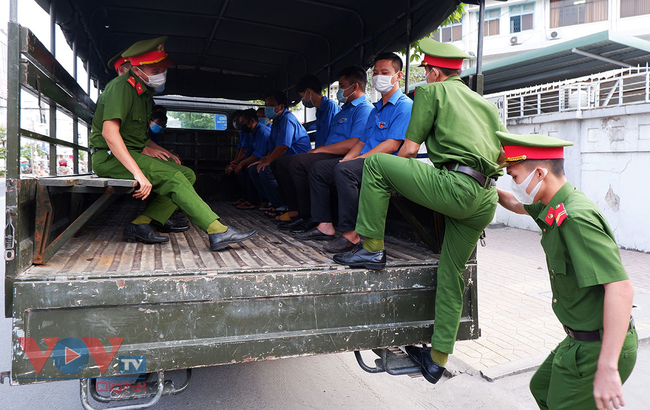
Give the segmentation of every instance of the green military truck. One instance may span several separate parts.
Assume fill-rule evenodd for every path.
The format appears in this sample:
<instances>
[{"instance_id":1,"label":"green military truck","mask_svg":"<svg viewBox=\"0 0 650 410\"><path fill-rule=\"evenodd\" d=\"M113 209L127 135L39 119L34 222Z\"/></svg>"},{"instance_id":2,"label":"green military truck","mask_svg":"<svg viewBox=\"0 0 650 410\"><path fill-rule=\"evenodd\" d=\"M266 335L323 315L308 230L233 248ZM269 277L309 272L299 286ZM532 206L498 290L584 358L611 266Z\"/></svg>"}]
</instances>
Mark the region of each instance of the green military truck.
<instances>
[{"instance_id":1,"label":"green military truck","mask_svg":"<svg viewBox=\"0 0 650 410\"><path fill-rule=\"evenodd\" d=\"M11 384L23 384L80 378L84 406L91 408L89 397L101 402L147 397L158 398L185 390L188 381L178 388L163 379L165 371L316 354L372 349L380 356L369 366L357 355L360 364L367 372L412 373L418 370L396 347L429 342L435 317L436 265L445 223L440 216L395 196L387 229L388 264L381 272L347 268L334 264L317 242L301 242L278 230L270 220L257 211L239 212L230 203L232 196L222 170L234 154L238 136L229 119L234 108L253 106L267 88L282 88L294 102L298 97L294 85L303 74L314 74L329 85L339 69L352 64L368 67L379 52L404 50L411 41L431 33L457 6L454 0L393 2L289 1L263 15L249 11L266 7L263 1L234 1L158 3L87 0L36 0L51 15L53 40L55 23L60 25L75 55L75 71L69 74L29 29L16 23L17 0L11 0L11 19L8 30L8 100L5 256L5 313L13 322ZM122 241L123 226L141 211L142 203L131 198L136 181L93 177L87 134L95 106L89 95L91 80L100 90L115 74L105 66L109 58L134 41L169 34L166 50L177 63L169 69L166 96L157 101L185 114L209 114L228 126L211 129L168 128L160 144L175 151L198 175L196 189L228 223L260 232L251 240L218 253L209 251L206 236L193 226L187 233L171 234L168 244L147 245ZM459 339L478 338L476 257L471 258L464 273L466 287ZM103 395L98 392L96 379L137 373L143 386ZM20 151L35 142L47 154L41 175L25 174ZM46 130L29 129L21 119L27 99L37 100L42 117L48 119ZM76 82L77 56L90 74L86 90ZM70 152L69 172L58 172L57 154ZM317 14L317 22L306 27L302 15ZM71 123L72 136L64 133L64 120ZM147 382L147 374L157 374L157 382ZM339 25L349 28L342 36Z\"/></svg>"}]
</instances>

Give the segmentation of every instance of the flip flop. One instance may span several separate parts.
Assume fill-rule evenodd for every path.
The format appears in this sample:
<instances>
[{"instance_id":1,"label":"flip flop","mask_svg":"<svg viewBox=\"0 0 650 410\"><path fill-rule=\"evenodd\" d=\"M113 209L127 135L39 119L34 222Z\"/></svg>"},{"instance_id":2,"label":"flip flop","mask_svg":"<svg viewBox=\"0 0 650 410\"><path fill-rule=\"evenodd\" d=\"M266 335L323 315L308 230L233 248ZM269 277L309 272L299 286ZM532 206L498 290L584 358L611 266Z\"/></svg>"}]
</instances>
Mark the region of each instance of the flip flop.
<instances>
[{"instance_id":1,"label":"flip flop","mask_svg":"<svg viewBox=\"0 0 650 410\"><path fill-rule=\"evenodd\" d=\"M246 202L244 199L239 199L237 200L233 202L232 201L232 205L236 206L242 204Z\"/></svg>"},{"instance_id":2,"label":"flip flop","mask_svg":"<svg viewBox=\"0 0 650 410\"><path fill-rule=\"evenodd\" d=\"M244 210L247 210L256 209L256 206L253 205L247 202L245 202L236 206L236 208Z\"/></svg>"}]
</instances>

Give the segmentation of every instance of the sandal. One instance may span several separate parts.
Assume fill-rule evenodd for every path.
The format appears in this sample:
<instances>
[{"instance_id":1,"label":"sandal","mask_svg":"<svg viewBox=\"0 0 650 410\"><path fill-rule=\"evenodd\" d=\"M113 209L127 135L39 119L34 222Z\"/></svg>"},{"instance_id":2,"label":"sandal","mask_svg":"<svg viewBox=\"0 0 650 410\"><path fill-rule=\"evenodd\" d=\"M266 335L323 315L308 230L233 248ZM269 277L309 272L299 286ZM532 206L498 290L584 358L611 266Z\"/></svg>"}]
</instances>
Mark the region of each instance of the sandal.
<instances>
[{"instance_id":1,"label":"sandal","mask_svg":"<svg viewBox=\"0 0 650 410\"><path fill-rule=\"evenodd\" d=\"M249 203L249 202L246 201L236 206L236 208L244 210L249 210L256 209L256 206Z\"/></svg>"},{"instance_id":2,"label":"sandal","mask_svg":"<svg viewBox=\"0 0 650 410\"><path fill-rule=\"evenodd\" d=\"M282 213L283 212L278 212L273 210L269 210L264 212L265 215L271 218L274 218L281 215Z\"/></svg>"},{"instance_id":3,"label":"sandal","mask_svg":"<svg viewBox=\"0 0 650 410\"><path fill-rule=\"evenodd\" d=\"M247 202L247 201L242 198L241 198L237 200L233 202L232 201L232 205L236 206L244 203Z\"/></svg>"}]
</instances>

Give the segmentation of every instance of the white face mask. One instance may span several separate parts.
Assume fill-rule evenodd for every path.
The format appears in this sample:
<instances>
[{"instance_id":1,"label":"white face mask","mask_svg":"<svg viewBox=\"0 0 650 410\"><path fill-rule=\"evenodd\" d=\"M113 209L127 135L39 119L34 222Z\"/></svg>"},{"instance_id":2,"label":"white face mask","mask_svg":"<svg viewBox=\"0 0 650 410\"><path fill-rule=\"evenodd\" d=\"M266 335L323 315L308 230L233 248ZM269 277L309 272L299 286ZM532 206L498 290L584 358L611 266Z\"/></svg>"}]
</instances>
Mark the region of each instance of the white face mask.
<instances>
[{"instance_id":1,"label":"white face mask","mask_svg":"<svg viewBox=\"0 0 650 410\"><path fill-rule=\"evenodd\" d=\"M428 74L426 74L425 79L427 82L428 83L432 83L436 82L436 81L439 76L439 74L438 70L432 67L431 68ZM433 73L435 70L436 76L436 78L432 80L430 80L429 75Z\"/></svg>"},{"instance_id":2,"label":"white face mask","mask_svg":"<svg viewBox=\"0 0 650 410\"><path fill-rule=\"evenodd\" d=\"M165 70L164 72L157 74L148 76L139 68L137 69L149 79L147 80L142 79L144 83L148 86L155 89L158 88L162 87L166 82L166 77L167 71Z\"/></svg>"},{"instance_id":3,"label":"white face mask","mask_svg":"<svg viewBox=\"0 0 650 410\"><path fill-rule=\"evenodd\" d=\"M393 77L400 73L396 73L396 74L392 76L388 75L377 75L373 76L371 81L373 86L376 90L382 94L386 94L392 90L395 84L391 82Z\"/></svg>"},{"instance_id":4,"label":"white face mask","mask_svg":"<svg viewBox=\"0 0 650 410\"><path fill-rule=\"evenodd\" d=\"M524 181L518 184L512 179L511 186L512 192L516 199L521 203L525 205L530 205L534 203L534 199L536 195L539 191L541 187L543 180L540 180L538 184L528 194L526 191L535 174L537 170L533 170L524 180ZM548 170L544 168L541 168L545 177L548 171Z\"/></svg>"}]
</instances>

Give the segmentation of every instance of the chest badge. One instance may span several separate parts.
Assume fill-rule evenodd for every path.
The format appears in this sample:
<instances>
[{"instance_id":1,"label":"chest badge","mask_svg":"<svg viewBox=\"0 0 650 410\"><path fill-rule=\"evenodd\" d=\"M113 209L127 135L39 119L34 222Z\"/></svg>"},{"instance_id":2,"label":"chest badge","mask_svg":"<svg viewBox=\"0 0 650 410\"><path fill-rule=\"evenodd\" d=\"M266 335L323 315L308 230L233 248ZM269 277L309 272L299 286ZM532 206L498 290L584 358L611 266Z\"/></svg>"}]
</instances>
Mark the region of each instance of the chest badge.
<instances>
[{"instance_id":1,"label":"chest badge","mask_svg":"<svg viewBox=\"0 0 650 410\"><path fill-rule=\"evenodd\" d=\"M545 218L545 222L549 225L552 225L554 220L556 222L557 226L561 225L568 215L562 202L556 208L550 207L548 212Z\"/></svg>"},{"instance_id":2,"label":"chest badge","mask_svg":"<svg viewBox=\"0 0 650 410\"><path fill-rule=\"evenodd\" d=\"M383 122L379 122L378 125L379 128L382 129L386 127L387 123L382 121Z\"/></svg>"},{"instance_id":3,"label":"chest badge","mask_svg":"<svg viewBox=\"0 0 650 410\"><path fill-rule=\"evenodd\" d=\"M339 120L339 124L340 122L341 124L347 122L347 118L342 118Z\"/></svg>"}]
</instances>

